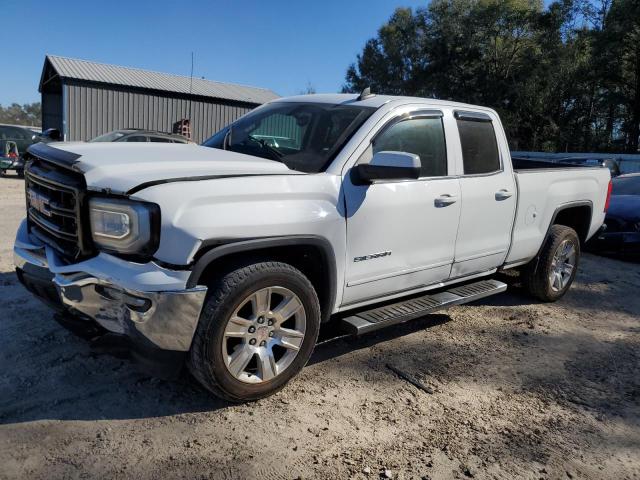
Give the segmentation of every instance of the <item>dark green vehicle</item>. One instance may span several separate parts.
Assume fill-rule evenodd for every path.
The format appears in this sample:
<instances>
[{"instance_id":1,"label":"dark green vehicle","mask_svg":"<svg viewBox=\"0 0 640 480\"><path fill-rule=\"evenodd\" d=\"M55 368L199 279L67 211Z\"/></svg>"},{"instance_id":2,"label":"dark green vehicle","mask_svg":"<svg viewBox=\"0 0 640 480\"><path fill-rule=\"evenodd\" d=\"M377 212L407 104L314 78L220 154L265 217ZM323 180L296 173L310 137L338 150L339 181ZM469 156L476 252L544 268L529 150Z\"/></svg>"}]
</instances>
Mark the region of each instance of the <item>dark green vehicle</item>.
<instances>
[{"instance_id":1,"label":"dark green vehicle","mask_svg":"<svg viewBox=\"0 0 640 480\"><path fill-rule=\"evenodd\" d=\"M24 163L22 156L28 147L33 144L42 141L41 136L36 132L27 128L9 125L0 125L0 175L4 175L7 170L14 170L21 177L24 171Z\"/></svg>"}]
</instances>

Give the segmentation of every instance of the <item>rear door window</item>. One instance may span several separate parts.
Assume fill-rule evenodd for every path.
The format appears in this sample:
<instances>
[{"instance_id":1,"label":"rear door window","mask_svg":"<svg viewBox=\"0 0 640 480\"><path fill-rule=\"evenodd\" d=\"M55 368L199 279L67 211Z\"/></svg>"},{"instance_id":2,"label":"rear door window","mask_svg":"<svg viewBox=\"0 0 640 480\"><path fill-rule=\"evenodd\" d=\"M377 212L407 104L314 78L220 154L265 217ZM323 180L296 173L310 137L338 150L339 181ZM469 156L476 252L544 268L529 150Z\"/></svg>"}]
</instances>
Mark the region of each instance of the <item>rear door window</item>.
<instances>
[{"instance_id":1,"label":"rear door window","mask_svg":"<svg viewBox=\"0 0 640 480\"><path fill-rule=\"evenodd\" d=\"M500 160L495 132L490 117L484 114L462 114L456 112L457 125L459 132L462 150L464 170L464 174L485 174L495 172L501 170Z\"/></svg>"},{"instance_id":2,"label":"rear door window","mask_svg":"<svg viewBox=\"0 0 640 480\"><path fill-rule=\"evenodd\" d=\"M163 137L150 137L150 141L152 142L159 143L173 143L171 139Z\"/></svg>"}]
</instances>

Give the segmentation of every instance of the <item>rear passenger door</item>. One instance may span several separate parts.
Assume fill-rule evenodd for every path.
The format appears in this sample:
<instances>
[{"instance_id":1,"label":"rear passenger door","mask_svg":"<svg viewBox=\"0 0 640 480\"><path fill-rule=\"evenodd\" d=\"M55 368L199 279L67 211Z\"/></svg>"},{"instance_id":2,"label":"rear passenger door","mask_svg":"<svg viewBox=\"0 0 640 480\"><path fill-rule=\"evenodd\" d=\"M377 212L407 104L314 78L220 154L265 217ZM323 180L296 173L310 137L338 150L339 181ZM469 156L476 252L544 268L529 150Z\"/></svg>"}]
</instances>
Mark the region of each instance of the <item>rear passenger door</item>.
<instances>
[{"instance_id":1,"label":"rear passenger door","mask_svg":"<svg viewBox=\"0 0 640 480\"><path fill-rule=\"evenodd\" d=\"M483 272L499 266L503 263L509 248L516 204L516 184L509 158L507 143L497 116L482 112L455 111L454 115L456 120L460 142L463 172L460 178L461 200L461 215L455 249L455 257L451 274L452 278Z\"/></svg>"}]
</instances>

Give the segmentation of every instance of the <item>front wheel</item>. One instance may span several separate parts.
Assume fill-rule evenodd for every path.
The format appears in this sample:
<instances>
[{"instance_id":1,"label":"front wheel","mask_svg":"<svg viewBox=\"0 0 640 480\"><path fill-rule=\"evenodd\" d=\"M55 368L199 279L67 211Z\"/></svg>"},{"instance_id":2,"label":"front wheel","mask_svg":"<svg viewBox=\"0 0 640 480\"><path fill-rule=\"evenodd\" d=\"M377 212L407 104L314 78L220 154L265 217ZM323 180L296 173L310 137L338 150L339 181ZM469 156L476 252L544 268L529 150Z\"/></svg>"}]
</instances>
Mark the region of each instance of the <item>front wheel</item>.
<instances>
[{"instance_id":1,"label":"front wheel","mask_svg":"<svg viewBox=\"0 0 640 480\"><path fill-rule=\"evenodd\" d=\"M255 400L273 394L279 390L302 369L310 357L316 342L320 325L320 310L318 298L311 283L300 271L288 264L277 262L264 262L238 266L212 283L191 348L188 368L201 384L218 396L234 402Z\"/></svg>"},{"instance_id":2,"label":"front wheel","mask_svg":"<svg viewBox=\"0 0 640 480\"><path fill-rule=\"evenodd\" d=\"M552 225L551 230L539 255L537 263L535 259L523 269L522 274L523 285L530 294L543 301L550 302L556 301L566 294L574 280L576 275L580 257L580 243L577 233L572 228L561 225Z\"/></svg>"}]
</instances>

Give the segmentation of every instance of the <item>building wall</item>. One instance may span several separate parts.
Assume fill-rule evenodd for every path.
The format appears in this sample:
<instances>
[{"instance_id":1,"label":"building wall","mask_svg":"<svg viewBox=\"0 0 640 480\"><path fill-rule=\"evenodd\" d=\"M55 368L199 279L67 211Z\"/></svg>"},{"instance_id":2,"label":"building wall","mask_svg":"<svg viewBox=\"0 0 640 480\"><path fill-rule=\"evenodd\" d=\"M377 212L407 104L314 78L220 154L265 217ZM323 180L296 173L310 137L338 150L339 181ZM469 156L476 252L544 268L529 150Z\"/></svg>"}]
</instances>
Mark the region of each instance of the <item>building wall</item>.
<instances>
[{"instance_id":1,"label":"building wall","mask_svg":"<svg viewBox=\"0 0 640 480\"><path fill-rule=\"evenodd\" d=\"M267 118L252 134L257 135L274 136L276 139L280 137L285 138L293 142L293 145L300 146L302 142L303 128L297 125L295 119L291 116L287 115L275 114Z\"/></svg>"},{"instance_id":2,"label":"building wall","mask_svg":"<svg viewBox=\"0 0 640 480\"><path fill-rule=\"evenodd\" d=\"M55 128L61 131L63 130L62 94L60 93L42 92L42 129L44 130L48 128Z\"/></svg>"},{"instance_id":3,"label":"building wall","mask_svg":"<svg viewBox=\"0 0 640 480\"><path fill-rule=\"evenodd\" d=\"M63 94L59 96L59 110L65 112L66 124L64 133L67 141L85 141L112 130L127 128L142 128L171 133L174 123L181 119L189 118L189 108L191 108L191 122L192 140L200 143L225 126L257 106L252 104L228 102L210 98L197 98L193 99L174 97L158 92L131 91L96 84L62 83ZM55 108L45 108L45 94L43 94L43 121L50 116L53 118Z\"/></svg>"}]
</instances>

